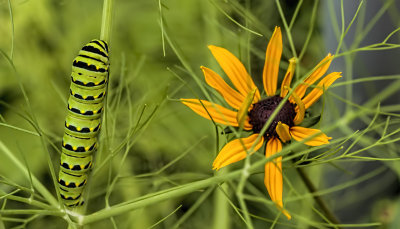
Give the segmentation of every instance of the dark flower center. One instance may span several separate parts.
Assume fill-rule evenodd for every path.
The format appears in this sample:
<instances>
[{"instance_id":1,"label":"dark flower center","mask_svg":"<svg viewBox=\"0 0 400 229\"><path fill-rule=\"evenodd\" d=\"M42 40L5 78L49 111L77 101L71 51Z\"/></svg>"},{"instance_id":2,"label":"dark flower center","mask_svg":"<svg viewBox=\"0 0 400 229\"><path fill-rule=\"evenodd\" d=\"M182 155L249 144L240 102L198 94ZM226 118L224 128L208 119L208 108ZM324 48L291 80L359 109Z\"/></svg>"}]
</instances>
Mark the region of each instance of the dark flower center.
<instances>
[{"instance_id":1,"label":"dark flower center","mask_svg":"<svg viewBox=\"0 0 400 229\"><path fill-rule=\"evenodd\" d=\"M253 128L252 130L256 133L260 133L264 125L272 114L279 104L283 99L279 96L273 96L255 103L249 113L249 121ZM264 134L264 137L266 141L270 138L274 136L274 137L278 137L275 129L279 121L286 124L290 127L295 126L293 121L296 115L295 109L295 105L287 101L286 101L282 108L273 120L271 124L268 128Z\"/></svg>"}]
</instances>

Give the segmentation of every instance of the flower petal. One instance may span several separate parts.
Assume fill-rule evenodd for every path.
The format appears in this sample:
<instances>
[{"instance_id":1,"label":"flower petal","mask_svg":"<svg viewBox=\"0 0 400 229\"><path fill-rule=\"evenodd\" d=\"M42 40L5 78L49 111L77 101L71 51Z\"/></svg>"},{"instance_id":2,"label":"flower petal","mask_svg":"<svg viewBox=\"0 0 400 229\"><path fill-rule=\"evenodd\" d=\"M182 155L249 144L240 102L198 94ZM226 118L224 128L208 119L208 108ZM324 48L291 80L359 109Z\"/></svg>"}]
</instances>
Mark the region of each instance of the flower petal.
<instances>
[{"instance_id":1,"label":"flower petal","mask_svg":"<svg viewBox=\"0 0 400 229\"><path fill-rule=\"evenodd\" d=\"M331 137L326 136L321 130L302 127L300 126L292 126L290 130L291 136L297 141L301 141L311 136L315 136L314 137L304 143L305 144L311 146L318 146L326 144L329 144L329 139L330 141Z\"/></svg>"},{"instance_id":2,"label":"flower petal","mask_svg":"<svg viewBox=\"0 0 400 229\"><path fill-rule=\"evenodd\" d=\"M258 150L262 145L263 143L263 137L261 137L259 142L255 143L257 139L259 135L260 134L253 134L246 138L244 138L236 139L226 144L219 153L213 163L213 169L219 169L230 164L241 160L245 158L247 155L247 151L255 144L253 151L248 153L251 154Z\"/></svg>"},{"instance_id":3,"label":"flower petal","mask_svg":"<svg viewBox=\"0 0 400 229\"><path fill-rule=\"evenodd\" d=\"M305 113L305 109L306 111L305 105L301 99L297 97L297 96L293 91L292 96L293 97L295 102L297 105L295 109L296 113L296 115L293 121L295 125L299 125L304 119Z\"/></svg>"},{"instance_id":4,"label":"flower petal","mask_svg":"<svg viewBox=\"0 0 400 229\"><path fill-rule=\"evenodd\" d=\"M252 79L246 70L243 64L231 53L227 50L223 48L211 45L210 44L209 48L215 58L223 70L230 79L233 84L236 88L244 97L251 91L256 88L257 88L254 83ZM256 101L258 101L260 97L260 92L259 94L258 88L255 97Z\"/></svg>"},{"instance_id":5,"label":"flower petal","mask_svg":"<svg viewBox=\"0 0 400 229\"><path fill-rule=\"evenodd\" d=\"M280 27L275 27L275 29L267 47L264 67L263 72L263 80L264 88L266 92L267 96L272 96L276 94L278 76L279 68L282 52L282 36Z\"/></svg>"},{"instance_id":6,"label":"flower petal","mask_svg":"<svg viewBox=\"0 0 400 229\"><path fill-rule=\"evenodd\" d=\"M329 74L319 82L317 86L305 97L302 100L305 105L306 110L307 109L317 101L323 93L333 82L339 78L341 78L341 72L334 72Z\"/></svg>"},{"instance_id":7,"label":"flower petal","mask_svg":"<svg viewBox=\"0 0 400 229\"><path fill-rule=\"evenodd\" d=\"M283 123L279 121L276 127L276 132L278 135L280 140L285 143L286 142L291 140L290 132L289 130L289 126L284 123Z\"/></svg>"},{"instance_id":8,"label":"flower petal","mask_svg":"<svg viewBox=\"0 0 400 229\"><path fill-rule=\"evenodd\" d=\"M295 93L301 98L303 98L307 88L319 79L325 74L328 69L330 65L332 60L333 60L333 56L329 53L317 66L319 67L315 70L305 79L303 83L302 83L295 89Z\"/></svg>"},{"instance_id":9,"label":"flower petal","mask_svg":"<svg viewBox=\"0 0 400 229\"><path fill-rule=\"evenodd\" d=\"M297 106L295 107L296 115L293 121L295 125L299 125L304 119L305 111L306 110L305 105L303 102L295 92L293 91L289 99L291 103L295 103ZM286 86L284 88L287 90L291 92L291 89Z\"/></svg>"},{"instance_id":10,"label":"flower petal","mask_svg":"<svg viewBox=\"0 0 400 229\"><path fill-rule=\"evenodd\" d=\"M285 75L285 77L282 82L281 85L281 91L280 95L283 99L286 96L289 90L287 88L291 88L290 87L291 81L294 74L295 69L296 65L297 59L293 57L289 61L289 66ZM284 87L288 87L286 88Z\"/></svg>"},{"instance_id":11,"label":"flower petal","mask_svg":"<svg viewBox=\"0 0 400 229\"><path fill-rule=\"evenodd\" d=\"M237 113L237 121L239 125L239 128L243 128L244 124L246 120L249 120L249 115L248 117L249 110L252 105L256 91L256 89L254 89L247 95Z\"/></svg>"},{"instance_id":12,"label":"flower petal","mask_svg":"<svg viewBox=\"0 0 400 229\"><path fill-rule=\"evenodd\" d=\"M279 210L289 219L291 218L290 214L285 210L283 208L283 203L282 198L283 190L282 167L282 157L277 157L271 162L267 162L265 166L265 172L264 183L267 189L272 201L276 204ZM278 138L273 137L267 142L266 151L265 155L267 158L272 156L282 150L282 144Z\"/></svg>"},{"instance_id":13,"label":"flower petal","mask_svg":"<svg viewBox=\"0 0 400 229\"><path fill-rule=\"evenodd\" d=\"M224 125L228 125L232 126L237 127L239 126L236 118L237 116L237 112L235 111L230 110L221 106L217 104L212 103L208 101L196 99L180 99L183 104L187 106L199 115L207 119L211 120L211 118L216 122ZM248 130L252 128L251 123L250 125L247 118L244 123L244 130ZM199 102L202 101L203 105ZM203 108L205 107L206 109Z\"/></svg>"},{"instance_id":14,"label":"flower petal","mask_svg":"<svg viewBox=\"0 0 400 229\"><path fill-rule=\"evenodd\" d=\"M224 98L229 105L234 108L238 110L243 102L245 97L241 94L232 88L216 73L210 69L205 67L201 66L201 68L205 77L205 79L208 85L209 85L218 91Z\"/></svg>"}]
</instances>

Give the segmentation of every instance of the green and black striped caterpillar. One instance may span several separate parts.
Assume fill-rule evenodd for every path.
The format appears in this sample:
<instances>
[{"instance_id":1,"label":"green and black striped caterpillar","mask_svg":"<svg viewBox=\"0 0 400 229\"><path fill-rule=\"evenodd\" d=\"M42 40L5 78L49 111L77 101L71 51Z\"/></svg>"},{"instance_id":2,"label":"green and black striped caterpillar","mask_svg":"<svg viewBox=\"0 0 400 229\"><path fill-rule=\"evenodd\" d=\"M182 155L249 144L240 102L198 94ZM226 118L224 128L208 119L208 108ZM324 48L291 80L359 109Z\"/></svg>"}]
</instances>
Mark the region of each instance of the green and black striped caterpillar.
<instances>
[{"instance_id":1,"label":"green and black striped caterpillar","mask_svg":"<svg viewBox=\"0 0 400 229\"><path fill-rule=\"evenodd\" d=\"M64 134L62 142L62 150L58 182L59 186L60 195L67 207L73 207L82 205L84 201L82 196L83 190L87 182L88 173L92 166L92 157L97 148L97 139L101 124L101 115L104 108L104 99L106 92L109 71L108 44L104 41L95 39L88 43L80 50L78 55L73 61L71 78L70 95L68 101L68 111L65 122Z\"/></svg>"}]
</instances>

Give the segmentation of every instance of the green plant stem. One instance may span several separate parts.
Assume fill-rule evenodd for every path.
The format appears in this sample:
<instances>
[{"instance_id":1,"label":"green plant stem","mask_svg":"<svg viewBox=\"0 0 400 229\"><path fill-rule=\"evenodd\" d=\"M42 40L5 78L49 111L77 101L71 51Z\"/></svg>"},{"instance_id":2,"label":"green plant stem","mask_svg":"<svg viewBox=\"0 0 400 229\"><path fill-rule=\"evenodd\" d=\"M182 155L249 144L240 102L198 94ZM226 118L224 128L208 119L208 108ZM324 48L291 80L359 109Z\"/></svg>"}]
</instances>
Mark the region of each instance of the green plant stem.
<instances>
[{"instance_id":1,"label":"green plant stem","mask_svg":"<svg viewBox=\"0 0 400 229\"><path fill-rule=\"evenodd\" d=\"M119 215L125 212L130 211L141 208L170 199L187 194L191 193L194 191L202 189L208 187L212 185L216 185L225 181L233 179L241 175L242 171L239 170L223 176L217 176L204 180L193 182L189 184L176 187L143 196L139 199L133 202L116 205L104 210L99 211L90 215L85 216L80 222L82 224L87 224L101 220L112 216Z\"/></svg>"},{"instance_id":2,"label":"green plant stem","mask_svg":"<svg viewBox=\"0 0 400 229\"><path fill-rule=\"evenodd\" d=\"M309 24L309 29L307 35L307 37L301 50L298 58L298 62L302 62L301 61L306 52L313 33L317 15L317 13L319 6L319 0L316 0L314 3L313 7ZM291 26L289 26L289 29L291 29ZM301 4L300 1L299 4Z\"/></svg>"},{"instance_id":3,"label":"green plant stem","mask_svg":"<svg viewBox=\"0 0 400 229\"><path fill-rule=\"evenodd\" d=\"M38 209L9 209L5 210L0 210L0 214L5 215L32 215L37 214L42 216L47 215L63 217L65 216L65 213L61 211L48 210Z\"/></svg>"},{"instance_id":4,"label":"green plant stem","mask_svg":"<svg viewBox=\"0 0 400 229\"><path fill-rule=\"evenodd\" d=\"M275 0L277 7L278 11L280 15L285 29L287 37L292 53L293 57L298 57L296 51L292 37L291 32L286 20L281 6L279 0Z\"/></svg>"},{"instance_id":5,"label":"green plant stem","mask_svg":"<svg viewBox=\"0 0 400 229\"><path fill-rule=\"evenodd\" d=\"M243 190L247 180L250 175L249 168L250 170L250 158L248 155L245 159L244 166L241 172L241 175L236 192L236 194L240 206L243 211L246 227L249 229L253 229L254 227L245 201L244 198Z\"/></svg>"},{"instance_id":6,"label":"green plant stem","mask_svg":"<svg viewBox=\"0 0 400 229\"><path fill-rule=\"evenodd\" d=\"M323 199L318 195L313 195L314 200L315 200L325 214L328 220L335 224L340 224L339 221L334 214L328 207ZM313 194L317 192L317 190L316 188L306 174L302 167L296 167L296 169L310 193L314 193Z\"/></svg>"},{"instance_id":7,"label":"green plant stem","mask_svg":"<svg viewBox=\"0 0 400 229\"><path fill-rule=\"evenodd\" d=\"M3 151L5 157L10 159L13 164L14 164L16 169L22 171L26 177L32 176L32 184L35 189L36 190L53 206L58 206L58 202L54 197L42 183L32 174L30 174L23 163L21 163L19 159L15 157L15 155L6 147L2 141L0 141L0 151Z\"/></svg>"},{"instance_id":8,"label":"green plant stem","mask_svg":"<svg viewBox=\"0 0 400 229\"><path fill-rule=\"evenodd\" d=\"M105 41L108 43L110 43L110 38L112 22L112 17L113 1L115 0L104 0L103 5L102 21L101 26L101 30L100 39Z\"/></svg>"},{"instance_id":9,"label":"green plant stem","mask_svg":"<svg viewBox=\"0 0 400 229\"><path fill-rule=\"evenodd\" d=\"M215 204L214 210L213 229L229 229L230 227L230 219L229 215L230 211L229 207L229 203L225 194L227 191L228 193L228 188L227 184L223 184L218 187L220 188L215 189L214 196L214 206ZM224 170L219 173L228 173Z\"/></svg>"},{"instance_id":10,"label":"green plant stem","mask_svg":"<svg viewBox=\"0 0 400 229\"><path fill-rule=\"evenodd\" d=\"M11 23L11 31L12 37L11 42L10 59L13 60L14 50L14 22L13 13L12 9L11 0L8 0L9 11Z\"/></svg>"}]
</instances>

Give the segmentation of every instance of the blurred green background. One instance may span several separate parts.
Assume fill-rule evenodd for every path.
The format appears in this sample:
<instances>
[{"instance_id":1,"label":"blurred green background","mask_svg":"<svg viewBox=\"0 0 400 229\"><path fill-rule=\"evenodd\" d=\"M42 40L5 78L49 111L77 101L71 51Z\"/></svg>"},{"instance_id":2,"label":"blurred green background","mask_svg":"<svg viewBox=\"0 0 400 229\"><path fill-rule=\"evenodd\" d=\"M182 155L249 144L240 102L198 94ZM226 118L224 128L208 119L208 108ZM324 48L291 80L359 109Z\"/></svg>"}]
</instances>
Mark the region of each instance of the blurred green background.
<instances>
[{"instance_id":1,"label":"blurred green background","mask_svg":"<svg viewBox=\"0 0 400 229\"><path fill-rule=\"evenodd\" d=\"M87 213L92 213L105 208L105 193L110 190L110 182L118 177L108 202L112 205L137 198L146 194L214 176L211 163L218 151L232 136L220 135L217 141L215 128L211 122L200 117L178 102L178 98L204 98L197 81L203 84L218 103L221 99L206 85L199 67L204 65L225 76L206 46L212 44L226 48L241 59L261 89L261 76L267 43L275 26L282 26L284 47L280 76L281 80L292 54L283 22L275 1L251 0L234 1L212 0L167 0L163 1L149 0L137 1L115 0L111 40L111 70L105 122L100 139L100 149L96 157L95 167L112 154L112 159L96 170L91 179ZM0 4L0 50L11 59L17 73L4 55L0 60L0 132L1 152L6 148L22 161L37 178L55 195L55 191L46 154L50 156L57 175L72 60L84 44L99 36L103 1L12 0L13 24L10 16L9 1L3 0ZM322 195L342 223L377 227L375 222L383 222L385 227L397 228L398 218L399 170L398 163L394 159L387 162L339 162L308 164L307 168L316 187L327 192ZM371 76L392 75L391 80L357 84L350 96L345 85L334 88L327 96L322 125L328 126L340 117L361 108L354 106L350 109L345 105L351 102L362 105L375 99L382 102L382 108L391 114L380 114L373 131L361 136L362 141L351 139L338 154L342 153L353 142L357 143L351 152L365 148L380 138L386 117L391 116L388 133L394 132L395 142L363 151L373 157L398 158L397 136L399 107L397 94L399 90L398 64L388 61L371 66L376 55L389 56L391 61L400 58L399 50L380 51L366 50L371 57L346 53L338 58L328 72L342 71L344 76L339 82L352 86L352 80ZM234 194L238 180L227 181L226 194L219 191L208 192L204 189L92 224L91 228L148 228L160 221L156 228L246 228L234 207L239 205ZM290 25L295 51L303 54L298 70L301 76L314 67L328 52L335 53L337 45L335 29L341 29L340 0L330 3L315 1L279 1L288 25L295 14L296 19ZM313 200L289 160L284 166L286 173L284 198L294 217L290 222L282 217L277 221L277 212L273 205L260 202L248 201L249 212L254 215L253 222L255 228L275 227L280 228L325 228L324 220L312 210ZM379 42L398 27L399 16L395 0L376 5L364 0L354 24L340 53ZM38 215L5 215L0 213L0 220L6 228L16 227L39 228L67 228L67 223L59 217ZM7 156L0 156L0 178L30 188L29 178L17 169ZM345 125L344 129L330 132L330 136L342 140L369 125L374 114L370 112ZM263 182L263 170L252 175L246 185L245 193L269 200ZM32 206L5 199L4 195L18 189L13 185L0 184L2 209L28 209ZM344 4L346 26L350 23L361 1ZM350 46L358 30L366 31L359 46ZM366 30L377 14L379 23L372 25L372 32ZM322 106L320 102L310 113L319 115ZM225 171L242 168L242 163L235 163ZM399 45L399 37L396 33L389 41ZM387 89L388 93L380 99L374 95ZM383 34L375 40L369 40L371 34ZM21 218L22 222L9 221L7 217ZM29 197L28 192L20 191L16 195ZM24 99L21 84L25 90L29 103ZM374 110L378 103L372 103L367 109ZM342 101L332 94L345 98L348 103ZM38 137L38 132L46 137Z\"/></svg>"}]
</instances>

